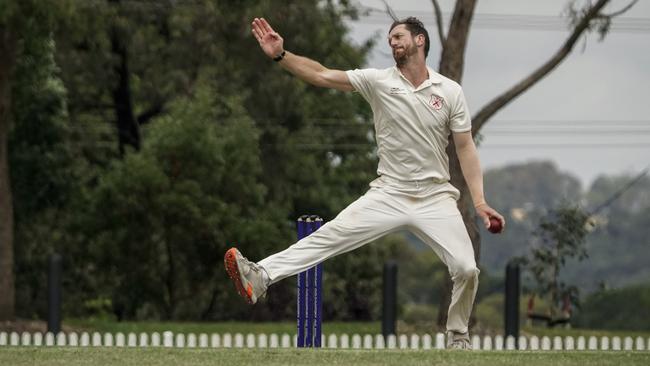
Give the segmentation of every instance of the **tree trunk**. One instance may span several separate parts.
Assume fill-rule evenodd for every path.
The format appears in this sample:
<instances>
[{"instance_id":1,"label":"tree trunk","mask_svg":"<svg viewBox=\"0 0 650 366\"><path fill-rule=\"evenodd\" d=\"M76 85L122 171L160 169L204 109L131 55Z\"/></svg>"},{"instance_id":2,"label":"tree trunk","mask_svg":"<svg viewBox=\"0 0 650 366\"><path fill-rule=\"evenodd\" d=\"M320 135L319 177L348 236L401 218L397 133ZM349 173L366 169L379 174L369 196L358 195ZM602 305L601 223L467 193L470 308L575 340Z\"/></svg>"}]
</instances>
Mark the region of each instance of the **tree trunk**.
<instances>
[{"instance_id":1,"label":"tree trunk","mask_svg":"<svg viewBox=\"0 0 650 366\"><path fill-rule=\"evenodd\" d=\"M11 76L15 62L16 52L15 48L16 44L15 34L4 26L0 26L0 320L12 320L15 315L15 286L13 266L14 257L13 252L13 209L8 158L8 140L11 123Z\"/></svg>"},{"instance_id":2,"label":"tree trunk","mask_svg":"<svg viewBox=\"0 0 650 366\"><path fill-rule=\"evenodd\" d=\"M463 72L465 53L472 18L477 0L458 0L452 18L447 37L443 46L439 68L441 74L461 84ZM449 158L449 166L451 177L451 184L461 191L461 197L457 203L473 245L477 262L480 251L480 238L470 193L462 173L452 138L450 136L447 151ZM452 280L447 277L441 290L441 297L438 315L438 327L445 328L447 320L447 310L451 300Z\"/></svg>"},{"instance_id":3,"label":"tree trunk","mask_svg":"<svg viewBox=\"0 0 650 366\"><path fill-rule=\"evenodd\" d=\"M177 301L176 300L176 283L175 279L176 275L176 269L173 250L172 249L172 245L169 240L165 240L165 243L167 251L167 257L168 263L167 271L165 275L165 281L167 293L166 315L167 319L165 320L173 320L176 312Z\"/></svg>"},{"instance_id":4,"label":"tree trunk","mask_svg":"<svg viewBox=\"0 0 650 366\"><path fill-rule=\"evenodd\" d=\"M118 26L114 24L111 34L111 43L112 51L117 60L114 70L117 76L117 84L112 91L112 95L114 104L116 121L116 126L118 130L119 148L121 156L125 153L126 146L128 145L138 150L140 149L140 134L139 125L134 113L130 85L130 74L128 62L128 51L125 43L121 35L125 32L121 32ZM120 0L112 0L117 4Z\"/></svg>"}]
</instances>

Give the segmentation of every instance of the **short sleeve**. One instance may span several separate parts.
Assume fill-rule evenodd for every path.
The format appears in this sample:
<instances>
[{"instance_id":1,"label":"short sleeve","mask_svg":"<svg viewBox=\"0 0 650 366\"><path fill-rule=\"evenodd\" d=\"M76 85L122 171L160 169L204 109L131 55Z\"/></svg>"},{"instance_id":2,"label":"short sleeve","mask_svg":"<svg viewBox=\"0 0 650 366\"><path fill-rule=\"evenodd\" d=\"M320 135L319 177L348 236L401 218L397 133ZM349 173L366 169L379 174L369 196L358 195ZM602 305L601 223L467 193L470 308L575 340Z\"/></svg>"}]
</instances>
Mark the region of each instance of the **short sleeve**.
<instances>
[{"instance_id":1,"label":"short sleeve","mask_svg":"<svg viewBox=\"0 0 650 366\"><path fill-rule=\"evenodd\" d=\"M375 90L375 82L377 74L377 69L356 69L345 71L354 89L358 92L363 96L365 100L371 103L374 98Z\"/></svg>"},{"instance_id":2,"label":"short sleeve","mask_svg":"<svg viewBox=\"0 0 650 366\"><path fill-rule=\"evenodd\" d=\"M451 108L450 125L451 131L456 132L465 132L471 130L471 119L469 110L463 91L459 88L458 95L457 95Z\"/></svg>"}]
</instances>

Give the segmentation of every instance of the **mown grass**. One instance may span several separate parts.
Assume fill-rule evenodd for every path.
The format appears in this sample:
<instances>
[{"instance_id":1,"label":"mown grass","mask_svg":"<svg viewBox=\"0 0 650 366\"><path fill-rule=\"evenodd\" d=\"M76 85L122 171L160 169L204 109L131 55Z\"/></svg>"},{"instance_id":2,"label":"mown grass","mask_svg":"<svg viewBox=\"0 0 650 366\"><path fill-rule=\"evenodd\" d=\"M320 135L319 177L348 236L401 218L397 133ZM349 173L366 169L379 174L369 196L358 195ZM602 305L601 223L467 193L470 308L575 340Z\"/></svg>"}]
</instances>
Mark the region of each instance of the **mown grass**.
<instances>
[{"instance_id":1,"label":"mown grass","mask_svg":"<svg viewBox=\"0 0 650 366\"><path fill-rule=\"evenodd\" d=\"M269 366L274 365L382 365L460 365L523 365L529 366L548 365L561 366L584 365L650 365L650 352L551 352L509 351L505 352L487 351L448 351L439 350L423 351L401 350L377 350L285 349L178 349L156 348L66 348L0 347L0 365L12 365L17 366L64 365L68 366L85 365L125 366L132 365L226 365L230 366L243 365Z\"/></svg>"}]
</instances>

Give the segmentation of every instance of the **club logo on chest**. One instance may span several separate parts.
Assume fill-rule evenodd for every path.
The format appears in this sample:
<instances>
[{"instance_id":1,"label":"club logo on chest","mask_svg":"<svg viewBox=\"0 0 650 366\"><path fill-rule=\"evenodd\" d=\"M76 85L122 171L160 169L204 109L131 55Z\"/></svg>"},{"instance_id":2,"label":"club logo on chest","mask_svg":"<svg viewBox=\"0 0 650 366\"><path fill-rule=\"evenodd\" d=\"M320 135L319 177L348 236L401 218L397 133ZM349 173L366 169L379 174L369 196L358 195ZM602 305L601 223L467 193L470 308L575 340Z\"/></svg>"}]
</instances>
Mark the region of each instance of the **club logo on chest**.
<instances>
[{"instance_id":1,"label":"club logo on chest","mask_svg":"<svg viewBox=\"0 0 650 366\"><path fill-rule=\"evenodd\" d=\"M444 102L444 99L441 97L434 94L432 94L430 99L429 102L430 106L434 109L436 110L440 110L443 106Z\"/></svg>"}]
</instances>

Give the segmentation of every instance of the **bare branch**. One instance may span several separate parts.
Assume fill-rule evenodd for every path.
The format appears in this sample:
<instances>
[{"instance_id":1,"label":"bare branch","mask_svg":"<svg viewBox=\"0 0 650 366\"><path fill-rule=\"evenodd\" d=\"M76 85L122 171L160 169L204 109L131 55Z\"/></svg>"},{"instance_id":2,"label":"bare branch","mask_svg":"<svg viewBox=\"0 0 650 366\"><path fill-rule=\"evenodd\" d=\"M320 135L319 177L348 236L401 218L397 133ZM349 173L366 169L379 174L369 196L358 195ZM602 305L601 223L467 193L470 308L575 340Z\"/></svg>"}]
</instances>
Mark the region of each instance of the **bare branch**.
<instances>
[{"instance_id":1,"label":"bare branch","mask_svg":"<svg viewBox=\"0 0 650 366\"><path fill-rule=\"evenodd\" d=\"M441 9L437 0L432 0L435 12L437 29L439 38L442 48L446 47L445 46L445 37L443 29L443 24L442 13Z\"/></svg>"},{"instance_id":2,"label":"bare branch","mask_svg":"<svg viewBox=\"0 0 650 366\"><path fill-rule=\"evenodd\" d=\"M608 14L604 14L605 17L610 18L618 16L626 12L635 5L638 1L639 0L633 0L632 2L625 7L618 11Z\"/></svg>"},{"instance_id":3,"label":"bare branch","mask_svg":"<svg viewBox=\"0 0 650 366\"><path fill-rule=\"evenodd\" d=\"M140 114L137 118L138 124L141 125L148 123L152 118L157 116L158 115L163 112L164 104L164 103L159 102L152 106L147 110Z\"/></svg>"},{"instance_id":4,"label":"bare branch","mask_svg":"<svg viewBox=\"0 0 650 366\"><path fill-rule=\"evenodd\" d=\"M598 0L596 3L585 11L583 16L575 25L572 33L562 46L549 60L527 77L502 94L497 97L481 109L473 119L472 133L476 134L487 121L491 117L498 111L510 102L535 84L561 63L572 50L576 43L584 32L589 29L593 20L597 19L601 16L600 12L603 8L610 0Z\"/></svg>"},{"instance_id":5,"label":"bare branch","mask_svg":"<svg viewBox=\"0 0 650 366\"><path fill-rule=\"evenodd\" d=\"M589 216L593 216L603 209L610 205L620 197L624 193L646 176L650 170L650 166L648 166L636 177L623 187L616 192L605 201L599 205L599 206L589 213Z\"/></svg>"},{"instance_id":6,"label":"bare branch","mask_svg":"<svg viewBox=\"0 0 650 366\"><path fill-rule=\"evenodd\" d=\"M393 10L389 5L386 0L382 0L385 5L386 9L386 11L393 20L394 21L398 21L399 19L395 12Z\"/></svg>"}]
</instances>

